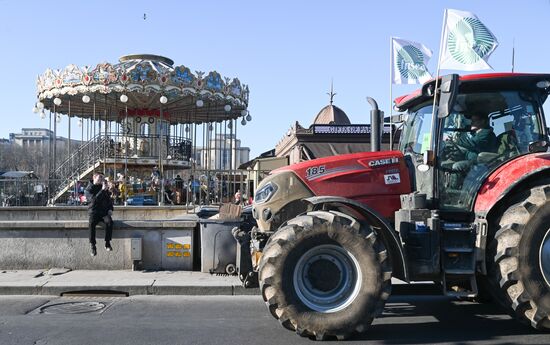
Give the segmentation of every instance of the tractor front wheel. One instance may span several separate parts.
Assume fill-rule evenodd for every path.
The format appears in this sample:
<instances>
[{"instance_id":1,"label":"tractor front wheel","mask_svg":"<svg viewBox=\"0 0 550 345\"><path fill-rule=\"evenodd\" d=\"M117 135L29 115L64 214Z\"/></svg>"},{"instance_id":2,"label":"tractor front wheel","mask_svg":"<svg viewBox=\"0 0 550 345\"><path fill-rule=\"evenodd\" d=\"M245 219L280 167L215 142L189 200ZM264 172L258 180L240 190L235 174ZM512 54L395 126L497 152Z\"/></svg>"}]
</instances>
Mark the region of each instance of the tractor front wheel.
<instances>
[{"instance_id":1,"label":"tractor front wheel","mask_svg":"<svg viewBox=\"0 0 550 345\"><path fill-rule=\"evenodd\" d=\"M376 316L381 312L391 290L391 266L384 246L369 226L361 224L347 215L337 212L316 211L291 219L270 238L264 249L260 265L260 286L263 297L272 315L280 321L284 327L295 331L299 334L321 340L332 337L340 339L346 338L356 332L364 332Z\"/></svg>"}]
</instances>

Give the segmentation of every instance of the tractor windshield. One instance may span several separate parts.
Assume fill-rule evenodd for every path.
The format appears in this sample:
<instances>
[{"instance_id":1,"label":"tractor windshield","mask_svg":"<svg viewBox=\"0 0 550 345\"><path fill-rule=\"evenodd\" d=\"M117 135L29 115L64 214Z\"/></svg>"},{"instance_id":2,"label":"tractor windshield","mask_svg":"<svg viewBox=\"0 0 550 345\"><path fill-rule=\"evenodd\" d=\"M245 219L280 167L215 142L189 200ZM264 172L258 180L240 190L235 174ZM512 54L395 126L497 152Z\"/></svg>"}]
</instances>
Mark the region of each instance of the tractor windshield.
<instances>
[{"instance_id":1,"label":"tractor windshield","mask_svg":"<svg viewBox=\"0 0 550 345\"><path fill-rule=\"evenodd\" d=\"M459 95L453 112L441 121L438 156L438 183L440 207L444 209L469 210L481 184L491 171L503 163L519 155L529 153L529 144L540 140L544 140L541 119L542 114L538 93L521 91L504 91L500 92L467 93Z\"/></svg>"},{"instance_id":2,"label":"tractor windshield","mask_svg":"<svg viewBox=\"0 0 550 345\"><path fill-rule=\"evenodd\" d=\"M432 112L433 106L430 102L408 112L408 114L400 141L399 150L405 154L409 153L414 155L419 156L429 149L431 134Z\"/></svg>"}]
</instances>

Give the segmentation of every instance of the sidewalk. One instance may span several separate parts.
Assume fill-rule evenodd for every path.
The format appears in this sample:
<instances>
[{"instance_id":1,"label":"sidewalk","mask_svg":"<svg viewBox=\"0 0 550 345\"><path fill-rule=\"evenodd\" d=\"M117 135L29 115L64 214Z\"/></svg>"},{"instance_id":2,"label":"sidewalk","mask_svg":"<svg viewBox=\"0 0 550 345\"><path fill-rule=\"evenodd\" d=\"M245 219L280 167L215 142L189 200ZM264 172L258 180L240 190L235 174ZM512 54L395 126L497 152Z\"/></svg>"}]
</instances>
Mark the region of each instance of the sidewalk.
<instances>
[{"instance_id":1,"label":"sidewalk","mask_svg":"<svg viewBox=\"0 0 550 345\"><path fill-rule=\"evenodd\" d=\"M54 295L59 296L63 294L94 294L125 293L132 295L260 295L259 288L246 289L242 286L240 280L235 276L217 276L206 273L187 271L142 271L120 270L78 270L58 269L54 268L47 270L0 270L0 295ZM416 282L409 284L392 277L392 294L435 295L440 294L440 288L430 282Z\"/></svg>"},{"instance_id":2,"label":"sidewalk","mask_svg":"<svg viewBox=\"0 0 550 345\"><path fill-rule=\"evenodd\" d=\"M236 276L217 276L206 273L185 271L154 271L150 272L142 271L118 270L114 271L104 270L81 270L73 271L62 269L51 269L49 270L0 270L0 295L60 295L65 293L89 291L99 293L104 292L122 292L131 295L246 295L259 294L259 289L245 289Z\"/></svg>"}]
</instances>

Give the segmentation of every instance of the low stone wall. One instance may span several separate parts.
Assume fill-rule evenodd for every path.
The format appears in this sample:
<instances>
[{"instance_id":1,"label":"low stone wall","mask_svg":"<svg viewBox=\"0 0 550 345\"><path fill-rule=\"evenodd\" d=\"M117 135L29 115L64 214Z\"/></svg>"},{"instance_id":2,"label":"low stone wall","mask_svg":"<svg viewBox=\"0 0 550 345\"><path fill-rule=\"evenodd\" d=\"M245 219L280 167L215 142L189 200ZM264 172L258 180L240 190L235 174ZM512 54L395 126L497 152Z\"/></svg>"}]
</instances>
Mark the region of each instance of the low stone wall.
<instances>
[{"instance_id":1,"label":"low stone wall","mask_svg":"<svg viewBox=\"0 0 550 345\"><path fill-rule=\"evenodd\" d=\"M131 244L132 238L140 238L142 242L142 259L139 263L142 269L192 270L194 253L200 249L194 244L194 239L198 218L192 215L176 220L157 220L163 215L173 215L177 212L170 210L162 210L158 212L144 211L140 217L154 220L120 220L115 217L112 246L114 250L110 252L105 251L103 247L104 231L99 227L96 235L97 239L98 255L91 258L88 236L88 223L85 208L68 209L64 208L41 208L46 210L38 210L17 210L15 215L11 215L7 212L0 212L0 269L44 269L54 267L63 267L73 269L132 269ZM138 218L137 207L125 215L131 214L132 218ZM33 215L33 220L22 220L25 214ZM51 209L49 217L56 217L59 219L43 219L49 216L47 211ZM122 212L115 210L115 215L120 216ZM5 219L7 215L14 220Z\"/></svg>"},{"instance_id":2,"label":"low stone wall","mask_svg":"<svg viewBox=\"0 0 550 345\"><path fill-rule=\"evenodd\" d=\"M20 221L57 220L88 220L87 206L35 207L0 207L0 221L16 220ZM162 220L185 219L192 210L185 207L187 206L114 206L113 220Z\"/></svg>"}]
</instances>

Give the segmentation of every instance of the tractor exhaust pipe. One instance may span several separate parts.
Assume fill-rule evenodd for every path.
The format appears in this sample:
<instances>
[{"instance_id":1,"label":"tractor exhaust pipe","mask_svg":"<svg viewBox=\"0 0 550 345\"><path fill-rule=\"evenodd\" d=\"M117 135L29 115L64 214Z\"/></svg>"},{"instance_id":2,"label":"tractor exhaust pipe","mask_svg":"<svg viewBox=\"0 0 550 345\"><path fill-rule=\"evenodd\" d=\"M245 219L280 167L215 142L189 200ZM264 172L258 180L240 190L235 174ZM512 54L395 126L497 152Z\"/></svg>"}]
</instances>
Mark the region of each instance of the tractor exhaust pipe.
<instances>
[{"instance_id":1,"label":"tractor exhaust pipe","mask_svg":"<svg viewBox=\"0 0 550 345\"><path fill-rule=\"evenodd\" d=\"M367 97L367 102L374 108L370 111L371 119L371 151L374 152L380 151L381 141L381 120L383 117L383 112L379 110L377 102L371 97Z\"/></svg>"}]
</instances>

